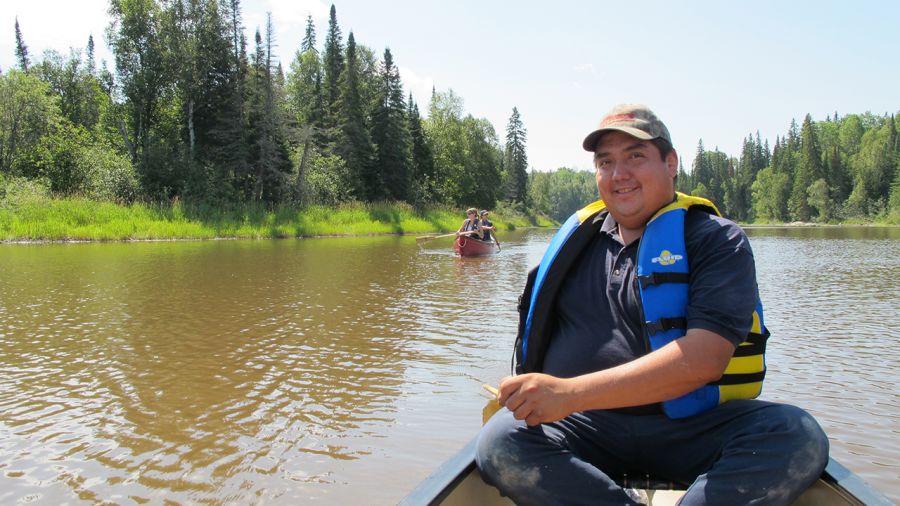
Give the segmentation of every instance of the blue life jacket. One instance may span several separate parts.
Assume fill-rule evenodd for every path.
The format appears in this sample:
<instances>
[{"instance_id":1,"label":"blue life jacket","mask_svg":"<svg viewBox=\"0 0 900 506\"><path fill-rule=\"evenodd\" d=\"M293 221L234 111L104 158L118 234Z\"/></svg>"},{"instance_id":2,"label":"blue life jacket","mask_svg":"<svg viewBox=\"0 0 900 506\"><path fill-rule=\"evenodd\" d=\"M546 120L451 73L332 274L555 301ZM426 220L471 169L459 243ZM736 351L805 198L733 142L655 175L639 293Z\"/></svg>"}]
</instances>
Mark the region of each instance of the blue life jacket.
<instances>
[{"instance_id":1,"label":"blue life jacket","mask_svg":"<svg viewBox=\"0 0 900 506\"><path fill-rule=\"evenodd\" d=\"M684 220L689 208L695 207L720 216L714 204L708 200L678 193L676 200L658 211L646 225L638 250L636 281L640 295L644 337L654 351L685 335L689 285L688 261L684 235ZM593 218L605 210L604 202L598 201L578 211L564 223L552 240L538 268L530 273L520 304L520 323L516 346L517 373L539 372L553 326L548 325L555 297L564 274L596 231ZM675 399L663 402L663 411L671 418L682 418L706 411L727 400L755 398L761 391L765 370L764 353L768 332L764 325L762 306L758 298L750 334L736 349L721 378Z\"/></svg>"}]
</instances>

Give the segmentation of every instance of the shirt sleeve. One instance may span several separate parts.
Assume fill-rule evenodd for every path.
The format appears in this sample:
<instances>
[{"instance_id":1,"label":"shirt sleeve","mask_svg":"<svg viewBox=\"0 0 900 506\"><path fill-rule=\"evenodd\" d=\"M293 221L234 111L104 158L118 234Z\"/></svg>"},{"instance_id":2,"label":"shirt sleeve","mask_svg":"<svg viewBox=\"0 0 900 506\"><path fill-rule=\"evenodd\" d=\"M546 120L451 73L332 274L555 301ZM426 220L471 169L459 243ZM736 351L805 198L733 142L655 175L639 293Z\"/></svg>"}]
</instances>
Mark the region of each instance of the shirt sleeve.
<instances>
[{"instance_id":1,"label":"shirt sleeve","mask_svg":"<svg viewBox=\"0 0 900 506\"><path fill-rule=\"evenodd\" d=\"M729 220L697 210L690 210L686 218L686 242L690 272L689 301L687 311L687 327L708 330L725 338L736 346L745 340L752 325L758 294L754 257L747 236L739 226Z\"/></svg>"}]
</instances>

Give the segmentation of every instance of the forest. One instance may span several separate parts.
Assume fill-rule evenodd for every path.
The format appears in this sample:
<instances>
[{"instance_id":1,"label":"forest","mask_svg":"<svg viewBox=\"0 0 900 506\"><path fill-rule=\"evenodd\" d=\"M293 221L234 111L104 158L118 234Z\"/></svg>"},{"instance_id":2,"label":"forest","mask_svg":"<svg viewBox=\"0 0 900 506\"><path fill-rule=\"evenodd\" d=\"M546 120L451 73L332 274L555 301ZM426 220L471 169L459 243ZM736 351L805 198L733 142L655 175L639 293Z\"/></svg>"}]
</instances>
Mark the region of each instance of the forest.
<instances>
[{"instance_id":1,"label":"forest","mask_svg":"<svg viewBox=\"0 0 900 506\"><path fill-rule=\"evenodd\" d=\"M592 174L566 168L528 167L526 129L518 108L513 107L502 139L488 120L465 113L463 99L451 90L434 90L424 112L403 87L396 62L389 48L380 53L342 33L333 4L323 38L309 16L301 46L285 70L276 54L271 13L265 27L257 28L252 41L246 40L239 0L110 0L111 21L106 34L115 62L95 62L95 40L90 34L83 49L72 48L67 55L51 50L38 57L29 54L26 33L15 21L16 68L0 69L0 204L19 193L59 198L75 197L120 203L185 201L217 206L263 205L271 208L352 203L399 202L418 208L433 206L503 208L542 214L560 220L597 196ZM900 222L900 149L894 115L837 114L819 122L807 115L799 126L795 120L771 145L758 134L746 136L741 154L733 156L699 143L687 171L682 164L691 156L682 152L677 185L679 191L711 198L725 215L741 222Z\"/></svg>"},{"instance_id":2,"label":"forest","mask_svg":"<svg viewBox=\"0 0 900 506\"><path fill-rule=\"evenodd\" d=\"M111 0L111 22L106 35L115 59L113 68L95 61L93 36L89 36L85 50L72 49L67 57L50 50L38 59L30 56L24 32L15 21L17 68L4 70L0 79L0 178L19 178L18 185L44 186L54 195L80 195L95 199L168 201L175 198L227 204L257 202L275 205L333 205L345 202L399 201L417 205L437 204L492 207L500 200L523 204L526 198L527 166L524 125L514 107L502 146L491 123L464 113L463 100L452 91L433 91L425 119L411 95L405 95L394 57L388 48L381 54L356 41L352 32L343 38L333 5L322 47L311 16L300 49L285 70L275 56L271 15L265 28L256 30L254 41L245 40L239 0Z\"/></svg>"}]
</instances>

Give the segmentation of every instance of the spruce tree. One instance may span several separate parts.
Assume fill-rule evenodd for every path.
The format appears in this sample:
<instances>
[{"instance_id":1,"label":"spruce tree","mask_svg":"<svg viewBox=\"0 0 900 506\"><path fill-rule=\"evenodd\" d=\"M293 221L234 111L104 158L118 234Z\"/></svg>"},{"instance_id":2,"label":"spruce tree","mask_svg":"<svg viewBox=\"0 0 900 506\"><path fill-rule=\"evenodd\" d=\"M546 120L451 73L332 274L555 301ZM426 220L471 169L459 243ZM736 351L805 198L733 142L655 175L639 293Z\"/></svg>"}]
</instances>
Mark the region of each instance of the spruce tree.
<instances>
[{"instance_id":1,"label":"spruce tree","mask_svg":"<svg viewBox=\"0 0 900 506\"><path fill-rule=\"evenodd\" d=\"M351 175L354 196L368 198L375 194L379 184L373 164L374 160L374 151L366 122L364 105L361 99L359 87L360 71L355 40L352 31L348 37L346 56L346 68L342 74L341 99L341 110L339 116L342 121L342 140L336 147L336 151L346 162Z\"/></svg>"},{"instance_id":2,"label":"spruce tree","mask_svg":"<svg viewBox=\"0 0 900 506\"><path fill-rule=\"evenodd\" d=\"M300 52L303 53L309 51L316 51L315 44L316 46L316 37L315 26L311 15L308 15L304 38L303 39L301 45Z\"/></svg>"},{"instance_id":3,"label":"spruce tree","mask_svg":"<svg viewBox=\"0 0 900 506\"><path fill-rule=\"evenodd\" d=\"M808 113L804 120L797 145L797 161L793 179L791 195L788 204L792 219L802 221L809 221L812 216L812 210L809 204L809 189L815 181L823 177L823 172L818 145L811 117Z\"/></svg>"},{"instance_id":4,"label":"spruce tree","mask_svg":"<svg viewBox=\"0 0 900 506\"><path fill-rule=\"evenodd\" d=\"M252 199L275 202L287 195L289 190L287 186L290 167L289 155L287 149L285 123L282 113L282 91L278 86L273 52L275 45L271 14L267 18L265 42L258 30L256 31L249 104L249 129L251 134L249 155L254 174Z\"/></svg>"},{"instance_id":5,"label":"spruce tree","mask_svg":"<svg viewBox=\"0 0 900 506\"><path fill-rule=\"evenodd\" d=\"M326 128L335 130L342 123L337 116L340 109L340 78L344 68L344 52L341 32L337 20L335 7L332 3L330 10L329 25L324 46L324 59L323 63L324 71L323 87L324 95L324 103L326 114Z\"/></svg>"},{"instance_id":6,"label":"spruce tree","mask_svg":"<svg viewBox=\"0 0 900 506\"><path fill-rule=\"evenodd\" d=\"M19 67L23 72L28 72L30 64L28 50L21 33L19 23L17 17L15 19L15 43L16 41L15 53Z\"/></svg>"},{"instance_id":7,"label":"spruce tree","mask_svg":"<svg viewBox=\"0 0 900 506\"><path fill-rule=\"evenodd\" d=\"M405 105L399 72L393 61L393 57L389 49L385 49L382 70L378 105L375 110L373 120L373 139L377 148L377 159L383 187L380 192L373 193L371 197L398 200L409 200L409 167L410 161L409 136L405 114Z\"/></svg>"},{"instance_id":8,"label":"spruce tree","mask_svg":"<svg viewBox=\"0 0 900 506\"><path fill-rule=\"evenodd\" d=\"M506 171L506 196L510 201L525 204L527 195L527 188L528 176L527 171L526 132L518 110L514 106L506 130L506 144L504 152L504 164Z\"/></svg>"},{"instance_id":9,"label":"spruce tree","mask_svg":"<svg viewBox=\"0 0 900 506\"><path fill-rule=\"evenodd\" d=\"M423 127L422 121L418 107L410 93L408 99L407 109L408 127L411 145L411 178L414 184L415 202L436 202L439 198L438 187L434 172L434 157Z\"/></svg>"},{"instance_id":10,"label":"spruce tree","mask_svg":"<svg viewBox=\"0 0 900 506\"><path fill-rule=\"evenodd\" d=\"M91 75L96 75L95 47L93 37L92 35L89 35L86 48L86 63L88 71Z\"/></svg>"}]
</instances>

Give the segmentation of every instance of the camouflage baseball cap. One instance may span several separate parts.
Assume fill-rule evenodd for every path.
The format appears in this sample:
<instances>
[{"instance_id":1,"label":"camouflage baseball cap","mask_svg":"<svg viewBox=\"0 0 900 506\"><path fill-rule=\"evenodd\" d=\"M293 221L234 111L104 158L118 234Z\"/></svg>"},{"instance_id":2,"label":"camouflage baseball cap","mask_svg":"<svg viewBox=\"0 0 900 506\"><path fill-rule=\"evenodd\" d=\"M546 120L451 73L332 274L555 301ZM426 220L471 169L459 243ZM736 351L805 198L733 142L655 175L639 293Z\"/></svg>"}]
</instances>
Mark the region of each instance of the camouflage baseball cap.
<instances>
[{"instance_id":1,"label":"camouflage baseball cap","mask_svg":"<svg viewBox=\"0 0 900 506\"><path fill-rule=\"evenodd\" d=\"M607 132L615 130L623 132L643 140L649 140L660 138L672 143L669 131L660 119L646 106L642 104L620 104L615 107L604 116L597 129L590 133L583 141L583 148L588 151L593 152L601 136Z\"/></svg>"}]
</instances>

